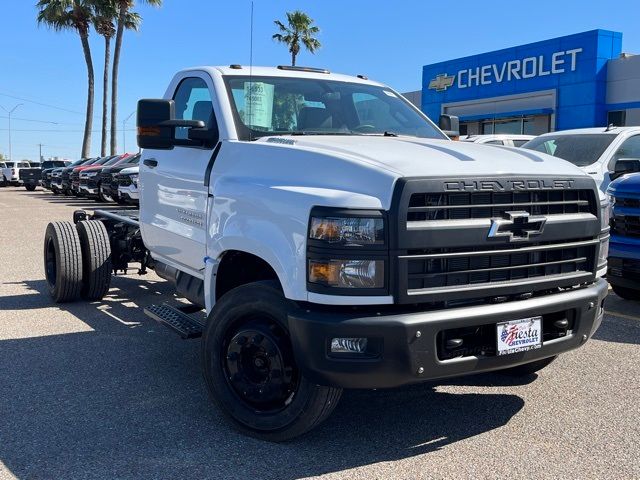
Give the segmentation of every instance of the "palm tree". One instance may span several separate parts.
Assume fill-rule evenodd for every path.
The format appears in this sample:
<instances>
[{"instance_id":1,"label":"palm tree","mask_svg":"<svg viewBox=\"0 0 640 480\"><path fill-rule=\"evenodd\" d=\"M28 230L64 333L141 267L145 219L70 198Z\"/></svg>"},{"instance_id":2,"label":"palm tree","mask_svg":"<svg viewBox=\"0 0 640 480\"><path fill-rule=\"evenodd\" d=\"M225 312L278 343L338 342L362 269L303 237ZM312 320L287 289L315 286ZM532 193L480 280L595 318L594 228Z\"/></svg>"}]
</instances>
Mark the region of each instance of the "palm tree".
<instances>
[{"instance_id":1,"label":"palm tree","mask_svg":"<svg viewBox=\"0 0 640 480\"><path fill-rule=\"evenodd\" d=\"M135 0L113 0L117 3L118 11L118 19L112 70L111 115L111 154L115 156L117 149L117 106L118 84L119 65L124 29L129 28L137 29L142 19L136 13L132 12L134 6ZM162 5L162 0L141 0L141 2L158 7Z\"/></svg>"},{"instance_id":2,"label":"palm tree","mask_svg":"<svg viewBox=\"0 0 640 480\"><path fill-rule=\"evenodd\" d=\"M313 20L304 12L298 10L286 13L287 17L288 27L278 20L273 21L280 31L271 37L278 42L286 44L291 55L291 65L296 66L296 58L300 51L300 42L311 54L321 47L321 42L313 36L320 31L318 27L313 25Z\"/></svg>"},{"instance_id":3,"label":"palm tree","mask_svg":"<svg viewBox=\"0 0 640 480\"><path fill-rule=\"evenodd\" d=\"M95 29L98 34L104 37L104 58L103 81L102 116L101 147L101 156L106 156L107 146L107 126L108 104L108 86L110 58L110 47L111 39L115 34L115 30L114 21L117 16L117 11L115 3L111 0L94 0L94 13L93 24Z\"/></svg>"},{"instance_id":4,"label":"palm tree","mask_svg":"<svg viewBox=\"0 0 640 480\"><path fill-rule=\"evenodd\" d=\"M74 30L79 34L87 68L88 82L86 116L81 157L85 158L89 157L91 146L91 136L93 116L94 90L94 71L88 38L90 25L92 21L92 12L90 2L86 0L39 0L36 6L39 10L37 16L37 22L48 26L56 31L69 30Z\"/></svg>"}]
</instances>

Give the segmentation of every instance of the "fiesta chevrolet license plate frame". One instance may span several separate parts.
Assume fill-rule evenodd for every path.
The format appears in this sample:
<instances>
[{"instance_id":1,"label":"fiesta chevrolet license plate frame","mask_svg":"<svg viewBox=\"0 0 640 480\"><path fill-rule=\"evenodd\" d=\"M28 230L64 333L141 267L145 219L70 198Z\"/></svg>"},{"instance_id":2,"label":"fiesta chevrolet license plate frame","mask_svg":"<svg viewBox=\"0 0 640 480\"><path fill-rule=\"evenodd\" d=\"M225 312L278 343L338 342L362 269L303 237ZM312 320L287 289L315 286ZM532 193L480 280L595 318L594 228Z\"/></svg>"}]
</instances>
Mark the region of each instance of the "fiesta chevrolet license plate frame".
<instances>
[{"instance_id":1,"label":"fiesta chevrolet license plate frame","mask_svg":"<svg viewBox=\"0 0 640 480\"><path fill-rule=\"evenodd\" d=\"M496 351L498 356L513 354L541 348L543 335L542 332L542 316L536 316L502 322L496 324L496 336L497 346Z\"/></svg>"}]
</instances>

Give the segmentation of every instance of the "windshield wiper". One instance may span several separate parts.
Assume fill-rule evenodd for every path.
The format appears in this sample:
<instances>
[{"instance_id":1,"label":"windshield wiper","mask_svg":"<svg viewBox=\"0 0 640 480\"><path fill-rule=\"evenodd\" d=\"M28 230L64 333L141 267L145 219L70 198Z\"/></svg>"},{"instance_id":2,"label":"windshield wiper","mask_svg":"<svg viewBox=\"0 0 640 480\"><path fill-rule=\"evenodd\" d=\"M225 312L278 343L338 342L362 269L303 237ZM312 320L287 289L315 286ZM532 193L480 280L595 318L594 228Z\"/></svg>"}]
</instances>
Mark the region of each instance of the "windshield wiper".
<instances>
[{"instance_id":1,"label":"windshield wiper","mask_svg":"<svg viewBox=\"0 0 640 480\"><path fill-rule=\"evenodd\" d=\"M309 135L330 135L334 136L339 135L361 135L354 132L335 132L313 131L293 131L283 134L286 135L298 136Z\"/></svg>"},{"instance_id":2,"label":"windshield wiper","mask_svg":"<svg viewBox=\"0 0 640 480\"><path fill-rule=\"evenodd\" d=\"M390 131L384 131L383 136L388 137L398 137L398 134L394 132Z\"/></svg>"}]
</instances>

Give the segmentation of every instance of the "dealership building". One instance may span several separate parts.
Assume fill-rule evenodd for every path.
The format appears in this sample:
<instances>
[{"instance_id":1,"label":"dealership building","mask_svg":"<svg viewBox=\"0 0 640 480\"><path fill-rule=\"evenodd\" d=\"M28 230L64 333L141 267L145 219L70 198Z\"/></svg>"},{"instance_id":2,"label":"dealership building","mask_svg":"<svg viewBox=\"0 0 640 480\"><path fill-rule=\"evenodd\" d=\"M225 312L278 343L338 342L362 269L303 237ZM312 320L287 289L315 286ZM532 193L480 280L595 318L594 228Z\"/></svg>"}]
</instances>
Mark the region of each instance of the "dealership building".
<instances>
[{"instance_id":1,"label":"dealership building","mask_svg":"<svg viewBox=\"0 0 640 480\"><path fill-rule=\"evenodd\" d=\"M622 33L604 30L595 30L553 39L423 66L422 91L407 94L408 98L419 106L431 119L437 119L442 113L460 116L461 134L519 133L536 135L549 131L613 125L640 125L640 56L622 53Z\"/></svg>"}]
</instances>

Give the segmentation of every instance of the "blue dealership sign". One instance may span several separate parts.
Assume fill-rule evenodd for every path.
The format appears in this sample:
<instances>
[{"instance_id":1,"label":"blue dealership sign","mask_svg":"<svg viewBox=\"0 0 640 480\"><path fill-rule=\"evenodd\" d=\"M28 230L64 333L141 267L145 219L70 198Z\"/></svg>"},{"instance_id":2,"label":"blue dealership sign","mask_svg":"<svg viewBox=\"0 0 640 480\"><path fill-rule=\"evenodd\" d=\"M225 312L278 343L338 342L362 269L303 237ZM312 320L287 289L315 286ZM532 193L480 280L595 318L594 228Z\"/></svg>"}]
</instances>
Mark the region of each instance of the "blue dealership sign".
<instances>
[{"instance_id":1,"label":"blue dealership sign","mask_svg":"<svg viewBox=\"0 0 640 480\"><path fill-rule=\"evenodd\" d=\"M422 90L422 110L432 118L437 118L443 111L442 105L540 91L554 90L556 101L554 112L556 116L556 129L562 129L606 125L606 62L621 55L622 33L602 30L595 30L573 35L424 66ZM496 112L488 111L483 113L487 119L497 117Z\"/></svg>"}]
</instances>

